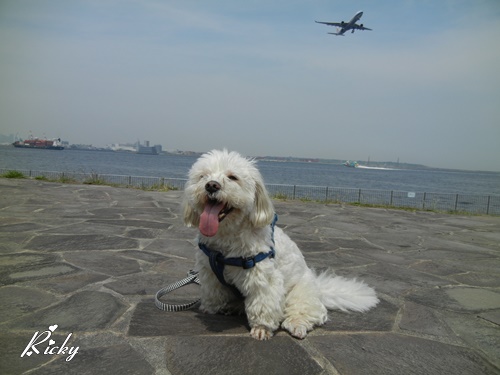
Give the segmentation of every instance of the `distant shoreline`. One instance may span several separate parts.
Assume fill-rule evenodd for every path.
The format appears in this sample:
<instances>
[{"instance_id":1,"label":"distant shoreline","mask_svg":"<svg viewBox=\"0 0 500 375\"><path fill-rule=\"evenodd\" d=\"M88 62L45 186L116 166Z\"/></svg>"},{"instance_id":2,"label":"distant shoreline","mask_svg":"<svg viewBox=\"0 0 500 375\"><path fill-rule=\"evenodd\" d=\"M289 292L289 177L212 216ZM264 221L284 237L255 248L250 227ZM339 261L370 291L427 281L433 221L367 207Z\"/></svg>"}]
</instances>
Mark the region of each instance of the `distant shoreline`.
<instances>
[{"instance_id":1,"label":"distant shoreline","mask_svg":"<svg viewBox=\"0 0 500 375\"><path fill-rule=\"evenodd\" d=\"M360 164L361 168L358 169L377 169L381 168L405 170L427 170L446 171L451 172L455 171L468 172L500 173L500 171L474 170L433 167L419 164L384 161L371 161L364 164ZM272 156L247 156L261 162L283 162L304 163L327 164L340 165L344 164L346 159L330 159L312 158L294 157L290 156L286 157ZM104 152L136 154L136 152L129 150L114 150L107 148L96 147L94 148L87 148L75 147L75 145L71 145L65 148L66 151ZM206 152L188 151L179 150L178 152L174 152L162 151L160 154L152 156L175 156L198 157ZM9 143L0 143L0 147L14 147Z\"/></svg>"}]
</instances>

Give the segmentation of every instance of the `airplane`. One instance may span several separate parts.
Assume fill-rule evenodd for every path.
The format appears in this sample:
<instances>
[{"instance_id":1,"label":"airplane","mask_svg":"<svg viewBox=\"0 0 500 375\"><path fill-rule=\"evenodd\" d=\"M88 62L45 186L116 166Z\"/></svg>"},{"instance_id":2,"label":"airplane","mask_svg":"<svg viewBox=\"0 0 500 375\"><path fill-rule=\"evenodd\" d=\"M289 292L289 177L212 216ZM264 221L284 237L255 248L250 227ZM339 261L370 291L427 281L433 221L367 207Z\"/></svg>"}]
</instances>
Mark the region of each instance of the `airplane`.
<instances>
[{"instance_id":1,"label":"airplane","mask_svg":"<svg viewBox=\"0 0 500 375\"><path fill-rule=\"evenodd\" d=\"M356 24L357 21L359 21L363 14L363 11L358 11L352 18L348 23L343 21L339 23L337 22L326 22L314 21L317 23L324 24L330 26L337 26L337 33L327 33L330 34L340 36L344 36L344 33L349 30L352 30L351 33L354 33L355 30L372 30L372 29L364 27L363 24Z\"/></svg>"}]
</instances>

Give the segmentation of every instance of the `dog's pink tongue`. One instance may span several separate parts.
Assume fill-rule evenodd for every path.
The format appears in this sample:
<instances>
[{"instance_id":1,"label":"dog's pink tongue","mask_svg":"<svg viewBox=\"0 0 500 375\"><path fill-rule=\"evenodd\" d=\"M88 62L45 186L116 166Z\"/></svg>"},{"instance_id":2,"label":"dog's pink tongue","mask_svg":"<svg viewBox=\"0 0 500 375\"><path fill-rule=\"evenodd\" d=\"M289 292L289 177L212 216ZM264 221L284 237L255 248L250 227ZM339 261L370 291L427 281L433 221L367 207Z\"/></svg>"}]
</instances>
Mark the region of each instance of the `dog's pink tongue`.
<instances>
[{"instance_id":1,"label":"dog's pink tongue","mask_svg":"<svg viewBox=\"0 0 500 375\"><path fill-rule=\"evenodd\" d=\"M218 216L220 212L224 207L224 203L215 203L207 202L205 206L204 210L200 217L200 221L199 228L200 232L205 236L210 237L214 236L218 232L219 220Z\"/></svg>"}]
</instances>

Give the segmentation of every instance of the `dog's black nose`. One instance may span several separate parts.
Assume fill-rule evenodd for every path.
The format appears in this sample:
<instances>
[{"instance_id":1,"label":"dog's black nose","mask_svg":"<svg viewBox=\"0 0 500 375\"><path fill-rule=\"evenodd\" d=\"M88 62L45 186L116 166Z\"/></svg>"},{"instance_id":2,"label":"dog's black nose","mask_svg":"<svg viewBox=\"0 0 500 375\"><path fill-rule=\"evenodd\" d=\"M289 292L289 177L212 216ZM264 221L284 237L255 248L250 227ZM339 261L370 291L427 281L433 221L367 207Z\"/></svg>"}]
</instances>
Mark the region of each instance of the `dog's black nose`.
<instances>
[{"instance_id":1,"label":"dog's black nose","mask_svg":"<svg viewBox=\"0 0 500 375\"><path fill-rule=\"evenodd\" d=\"M220 190L221 189L221 185L217 182L212 180L213 181L209 181L205 186L205 190L209 193L214 193Z\"/></svg>"}]
</instances>

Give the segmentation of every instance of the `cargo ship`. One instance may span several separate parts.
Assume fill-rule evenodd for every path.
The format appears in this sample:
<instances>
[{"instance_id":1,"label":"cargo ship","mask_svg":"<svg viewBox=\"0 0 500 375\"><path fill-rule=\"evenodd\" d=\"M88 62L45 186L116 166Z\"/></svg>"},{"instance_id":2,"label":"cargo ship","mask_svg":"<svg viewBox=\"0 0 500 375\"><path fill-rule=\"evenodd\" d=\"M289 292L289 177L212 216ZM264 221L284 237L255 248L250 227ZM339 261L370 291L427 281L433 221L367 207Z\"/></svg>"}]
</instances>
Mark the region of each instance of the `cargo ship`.
<instances>
[{"instance_id":1,"label":"cargo ship","mask_svg":"<svg viewBox=\"0 0 500 375\"><path fill-rule=\"evenodd\" d=\"M50 140L35 138L29 138L31 139L17 141L13 143L13 146L19 148L27 148L44 149L59 150L63 150L65 146L62 146L60 138L56 139Z\"/></svg>"}]
</instances>

